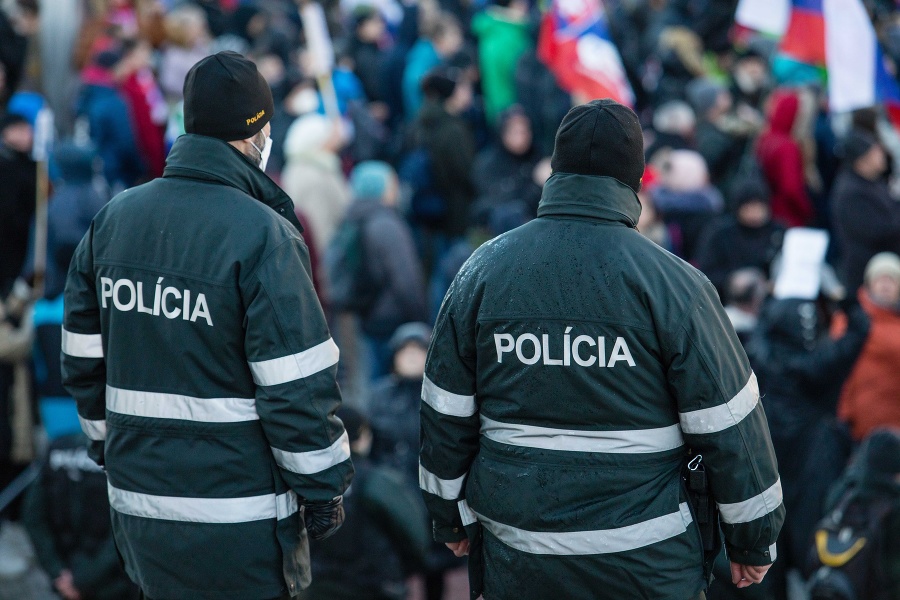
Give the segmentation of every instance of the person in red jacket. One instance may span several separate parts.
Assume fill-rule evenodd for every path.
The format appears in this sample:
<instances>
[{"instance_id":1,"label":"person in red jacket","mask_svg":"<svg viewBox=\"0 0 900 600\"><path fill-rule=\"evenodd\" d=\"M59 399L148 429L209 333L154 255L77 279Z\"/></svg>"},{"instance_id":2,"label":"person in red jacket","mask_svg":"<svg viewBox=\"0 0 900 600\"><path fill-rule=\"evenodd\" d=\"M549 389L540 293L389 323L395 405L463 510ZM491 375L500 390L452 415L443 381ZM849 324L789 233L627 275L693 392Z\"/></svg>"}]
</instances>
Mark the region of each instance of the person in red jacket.
<instances>
[{"instance_id":1,"label":"person in red jacket","mask_svg":"<svg viewBox=\"0 0 900 600\"><path fill-rule=\"evenodd\" d=\"M838 409L840 418L850 424L854 440L861 441L879 427L900 427L900 379L896 376L900 368L900 256L885 251L874 256L868 264L865 275L866 283L859 293L860 303L871 319L870 335L849 377L844 385Z\"/></svg>"},{"instance_id":2,"label":"person in red jacket","mask_svg":"<svg viewBox=\"0 0 900 600\"><path fill-rule=\"evenodd\" d=\"M147 171L144 177L148 180L162 176L166 154L164 139L165 127L168 115L168 108L154 75L150 68L150 46L145 40L133 39L125 42L121 49L122 58L116 67L116 77L119 82L119 88L127 102L137 145Z\"/></svg>"},{"instance_id":3,"label":"person in red jacket","mask_svg":"<svg viewBox=\"0 0 900 600\"><path fill-rule=\"evenodd\" d=\"M807 193L804 172L804 161L800 145L792 134L800 109L800 99L797 93L792 91L782 91L774 95L769 113L768 126L760 136L757 148L757 157L771 191L771 207L773 218L789 227L808 225L814 215L813 206Z\"/></svg>"}]
</instances>

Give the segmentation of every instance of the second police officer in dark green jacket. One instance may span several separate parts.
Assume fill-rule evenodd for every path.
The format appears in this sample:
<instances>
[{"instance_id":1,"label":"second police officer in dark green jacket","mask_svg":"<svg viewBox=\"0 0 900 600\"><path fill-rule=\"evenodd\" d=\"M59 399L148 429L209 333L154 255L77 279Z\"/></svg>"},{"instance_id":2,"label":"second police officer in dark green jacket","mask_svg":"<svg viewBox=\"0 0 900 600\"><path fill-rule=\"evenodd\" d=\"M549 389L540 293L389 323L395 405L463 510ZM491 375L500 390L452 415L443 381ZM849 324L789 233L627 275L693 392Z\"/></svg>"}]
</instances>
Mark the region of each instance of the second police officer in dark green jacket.
<instances>
[{"instance_id":1,"label":"second police officer in dark green jacket","mask_svg":"<svg viewBox=\"0 0 900 600\"><path fill-rule=\"evenodd\" d=\"M537 219L482 246L461 269L444 300L431 344L423 389L420 482L433 519L435 537L459 553L470 552L473 594L483 590L486 600L630 598L684 600L698 597L707 586L698 520L681 477L688 447L702 458L712 497L718 506L734 580L741 588L760 581L775 557L775 542L784 517L780 480L755 376L710 282L701 273L642 237L636 229L641 207L636 195L643 171L642 131L634 112L608 99L572 108L557 133L552 176L545 186Z\"/></svg>"},{"instance_id":2,"label":"second police officer in dark green jacket","mask_svg":"<svg viewBox=\"0 0 900 600\"><path fill-rule=\"evenodd\" d=\"M310 581L307 536L322 538L336 530L342 519L341 497L353 476L347 434L334 413L342 401L335 379L338 350L330 336L311 281L309 257L289 198L263 172L271 143L268 123L273 113L272 93L253 63L234 53L224 52L203 59L188 74L185 85L185 134L174 143L163 177L118 195L98 214L76 252L67 280L63 337L63 381L77 401L83 429L94 442L93 457L106 466L114 536L128 573L148 598L262 600L296 595Z\"/></svg>"}]
</instances>

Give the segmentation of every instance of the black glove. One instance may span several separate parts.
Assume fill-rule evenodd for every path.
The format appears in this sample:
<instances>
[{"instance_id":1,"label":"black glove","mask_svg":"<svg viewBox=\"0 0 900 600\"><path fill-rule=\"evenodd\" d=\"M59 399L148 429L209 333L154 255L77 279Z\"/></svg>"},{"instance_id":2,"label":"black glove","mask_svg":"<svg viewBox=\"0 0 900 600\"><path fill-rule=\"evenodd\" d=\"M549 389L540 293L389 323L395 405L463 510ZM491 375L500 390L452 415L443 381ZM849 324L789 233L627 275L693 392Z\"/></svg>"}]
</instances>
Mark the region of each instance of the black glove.
<instances>
[{"instance_id":1,"label":"black glove","mask_svg":"<svg viewBox=\"0 0 900 600\"><path fill-rule=\"evenodd\" d=\"M340 527L344 520L345 515L342 500L342 496L338 496L331 501L319 503L307 503L305 506L305 523L308 534L313 540L323 540L334 534Z\"/></svg>"}]
</instances>

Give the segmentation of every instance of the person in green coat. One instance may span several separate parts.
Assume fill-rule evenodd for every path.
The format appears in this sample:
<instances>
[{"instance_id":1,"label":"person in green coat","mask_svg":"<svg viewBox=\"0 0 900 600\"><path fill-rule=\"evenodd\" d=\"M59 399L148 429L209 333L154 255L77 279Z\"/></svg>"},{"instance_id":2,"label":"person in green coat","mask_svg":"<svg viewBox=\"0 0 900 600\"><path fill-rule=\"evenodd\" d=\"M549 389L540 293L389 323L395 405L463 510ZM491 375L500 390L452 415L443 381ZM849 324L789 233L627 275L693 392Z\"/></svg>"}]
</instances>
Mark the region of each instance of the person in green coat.
<instances>
[{"instance_id":1,"label":"person in green coat","mask_svg":"<svg viewBox=\"0 0 900 600\"><path fill-rule=\"evenodd\" d=\"M523 0L496 0L493 6L475 16L472 23L472 29L479 42L479 59L486 116L493 126L502 112L517 102L515 79L516 68L520 58L531 46L531 37L529 33L528 3Z\"/></svg>"}]
</instances>

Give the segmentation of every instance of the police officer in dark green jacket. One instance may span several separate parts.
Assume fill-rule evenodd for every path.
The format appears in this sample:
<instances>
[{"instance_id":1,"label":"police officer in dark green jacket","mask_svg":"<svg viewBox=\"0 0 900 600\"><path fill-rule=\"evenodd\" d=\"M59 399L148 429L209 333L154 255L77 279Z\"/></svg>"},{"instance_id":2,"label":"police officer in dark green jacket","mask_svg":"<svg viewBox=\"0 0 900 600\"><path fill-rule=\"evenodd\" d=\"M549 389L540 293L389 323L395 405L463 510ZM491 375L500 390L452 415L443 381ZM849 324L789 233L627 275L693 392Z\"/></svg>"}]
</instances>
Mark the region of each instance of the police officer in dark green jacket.
<instances>
[{"instance_id":1,"label":"police officer in dark green jacket","mask_svg":"<svg viewBox=\"0 0 900 600\"><path fill-rule=\"evenodd\" d=\"M429 354L423 391L420 481L434 524L434 536L460 554L469 553L473 594L483 591L485 600L522 600L611 598L685 600L701 596L707 585L699 523L704 520L681 478L689 448L703 466L708 491L719 510L734 581L740 588L759 582L775 558L775 542L784 517L780 480L755 376L710 282L701 273L641 236L635 227L641 210L637 195L644 167L641 128L633 111L607 99L572 108L558 131L552 164L554 173L545 186L537 219L480 247L457 275L441 308Z\"/></svg>"},{"instance_id":2,"label":"police officer in dark green jacket","mask_svg":"<svg viewBox=\"0 0 900 600\"><path fill-rule=\"evenodd\" d=\"M352 476L348 438L340 420L333 415L342 401L335 379L338 350L329 333L311 281L309 257L289 198L263 172L272 142L268 136L273 107L272 93L253 63L234 53L224 52L203 59L189 72L185 84L185 134L174 143L163 177L118 195L99 213L77 249L67 279L62 343L64 384L76 400L83 430L93 441L92 456L107 469L113 533L129 576L154 600L207 599L260 600L297 595L311 578L307 538L326 538L342 521L341 497Z\"/></svg>"}]
</instances>

